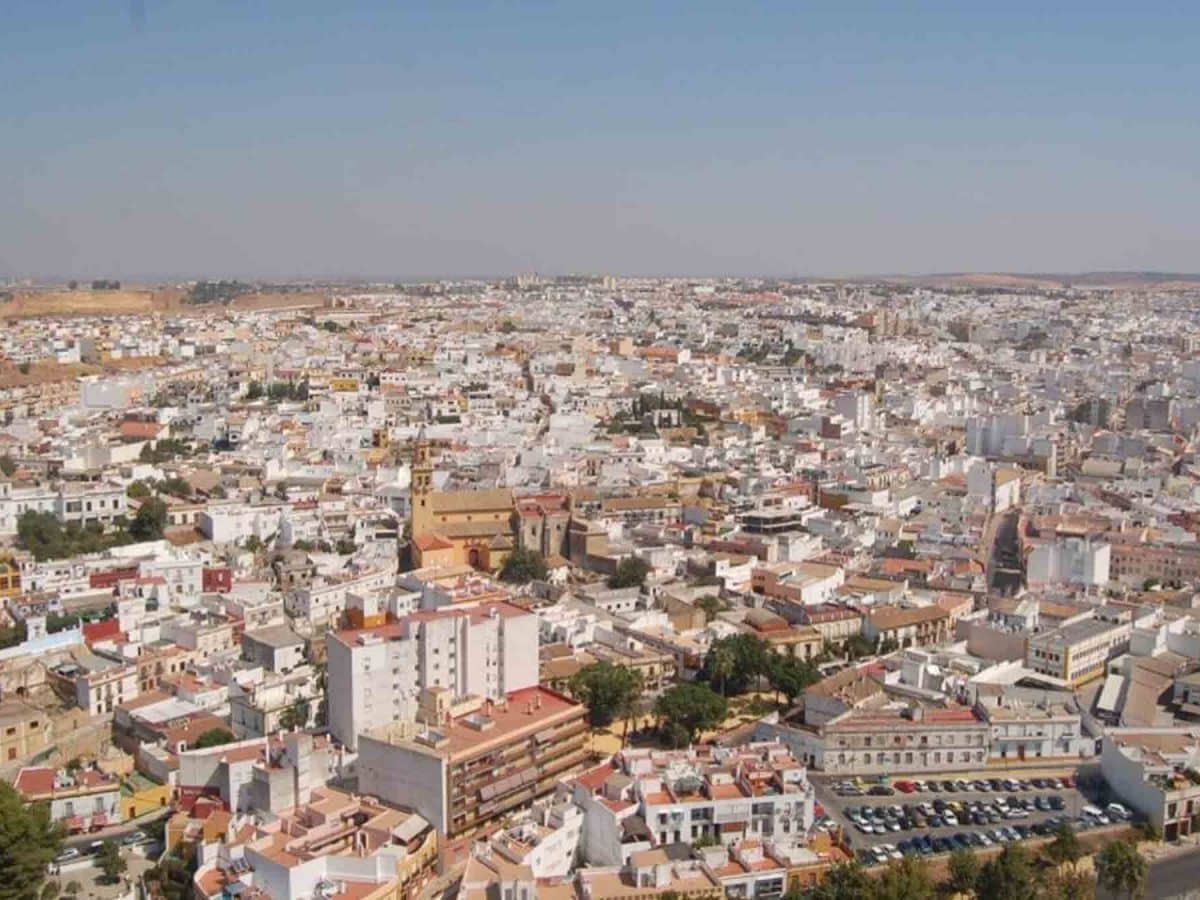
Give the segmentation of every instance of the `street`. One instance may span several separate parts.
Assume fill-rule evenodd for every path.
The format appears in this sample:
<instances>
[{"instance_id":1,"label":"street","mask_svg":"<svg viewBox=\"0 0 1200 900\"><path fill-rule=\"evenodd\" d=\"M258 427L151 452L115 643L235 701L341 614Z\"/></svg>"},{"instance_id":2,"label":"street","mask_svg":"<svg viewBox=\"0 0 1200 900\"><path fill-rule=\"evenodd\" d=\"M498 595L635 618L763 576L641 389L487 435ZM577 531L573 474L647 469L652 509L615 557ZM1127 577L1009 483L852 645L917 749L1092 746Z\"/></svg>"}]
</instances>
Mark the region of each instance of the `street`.
<instances>
[{"instance_id":1,"label":"street","mask_svg":"<svg viewBox=\"0 0 1200 900\"><path fill-rule=\"evenodd\" d=\"M1190 892L1195 895L1200 895L1200 846L1186 852L1164 858L1151 864L1149 868L1148 885L1148 897L1152 900L1167 900L1186 896ZM1098 889L1097 898L1107 897L1103 889Z\"/></svg>"}]
</instances>

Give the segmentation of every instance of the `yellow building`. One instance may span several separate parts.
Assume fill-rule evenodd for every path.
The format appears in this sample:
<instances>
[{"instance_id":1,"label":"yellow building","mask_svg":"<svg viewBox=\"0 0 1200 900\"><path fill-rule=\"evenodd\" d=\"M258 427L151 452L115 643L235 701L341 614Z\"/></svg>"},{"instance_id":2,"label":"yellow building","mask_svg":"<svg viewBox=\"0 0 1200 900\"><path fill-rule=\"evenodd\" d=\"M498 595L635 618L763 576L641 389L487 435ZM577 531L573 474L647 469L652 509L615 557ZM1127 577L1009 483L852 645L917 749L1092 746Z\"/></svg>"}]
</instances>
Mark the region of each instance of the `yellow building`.
<instances>
[{"instance_id":1,"label":"yellow building","mask_svg":"<svg viewBox=\"0 0 1200 900\"><path fill-rule=\"evenodd\" d=\"M469 565L479 570L494 571L501 567L515 545L515 514L513 494L507 489L447 492L433 490L433 471L429 443L422 429L414 448L412 474L412 521L413 563L419 567L438 565Z\"/></svg>"},{"instance_id":2,"label":"yellow building","mask_svg":"<svg viewBox=\"0 0 1200 900\"><path fill-rule=\"evenodd\" d=\"M21 595L21 578L19 568L13 558L0 558L0 600Z\"/></svg>"}]
</instances>

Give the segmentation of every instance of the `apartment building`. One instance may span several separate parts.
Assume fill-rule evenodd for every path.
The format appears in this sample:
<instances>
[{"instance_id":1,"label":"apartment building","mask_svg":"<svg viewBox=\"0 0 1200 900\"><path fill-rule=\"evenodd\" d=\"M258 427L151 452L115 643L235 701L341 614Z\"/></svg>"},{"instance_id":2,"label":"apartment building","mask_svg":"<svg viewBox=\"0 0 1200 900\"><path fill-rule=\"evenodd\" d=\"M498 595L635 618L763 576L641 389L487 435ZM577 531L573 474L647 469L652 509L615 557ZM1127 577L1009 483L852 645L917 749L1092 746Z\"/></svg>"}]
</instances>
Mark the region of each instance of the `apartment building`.
<instances>
[{"instance_id":1,"label":"apartment building","mask_svg":"<svg viewBox=\"0 0 1200 900\"><path fill-rule=\"evenodd\" d=\"M1085 538L1067 538L1037 543L1029 553L1026 562L1026 577L1028 585L1033 588L1054 584L1068 584L1089 587L1101 587L1109 583L1112 548L1110 544Z\"/></svg>"},{"instance_id":2,"label":"apartment building","mask_svg":"<svg viewBox=\"0 0 1200 900\"><path fill-rule=\"evenodd\" d=\"M448 608L421 611L377 627L333 633L327 641L330 732L345 745L354 749L359 735L399 719L413 718L420 690L427 688L445 689L455 697L473 695L494 700L538 684L538 624L536 615L506 602L491 602L464 609Z\"/></svg>"},{"instance_id":3,"label":"apartment building","mask_svg":"<svg viewBox=\"0 0 1200 900\"><path fill-rule=\"evenodd\" d=\"M786 745L775 740L731 748L701 747L665 753L646 749L624 750L618 757L617 766L631 780L632 797L637 801L641 815L657 845L713 839L727 846L749 837L771 837L805 833L813 822L814 794L804 766L795 759Z\"/></svg>"},{"instance_id":4,"label":"apartment building","mask_svg":"<svg viewBox=\"0 0 1200 900\"><path fill-rule=\"evenodd\" d=\"M110 664L92 671L70 671L62 673L74 681L76 704L93 715L105 715L113 713L117 706L135 698L140 694L139 670L136 665L124 664Z\"/></svg>"},{"instance_id":5,"label":"apartment building","mask_svg":"<svg viewBox=\"0 0 1200 900\"><path fill-rule=\"evenodd\" d=\"M1145 731L1113 729L1102 739L1101 770L1106 782L1123 803L1144 816L1162 833L1164 840L1173 841L1185 836L1200 833L1200 784L1193 775L1200 770L1200 732L1196 729L1153 729Z\"/></svg>"},{"instance_id":6,"label":"apartment building","mask_svg":"<svg viewBox=\"0 0 1200 900\"><path fill-rule=\"evenodd\" d=\"M919 607L884 606L870 609L864 617L862 633L866 639L877 646L890 642L900 648L922 646L941 643L949 639L951 632L951 616L942 606L934 605Z\"/></svg>"},{"instance_id":7,"label":"apartment building","mask_svg":"<svg viewBox=\"0 0 1200 900\"><path fill-rule=\"evenodd\" d=\"M974 709L959 707L946 709L912 706L908 707L866 707L851 709L817 727L780 726L775 731L792 749L798 758L828 774L866 774L889 775L907 772L961 771L978 768L986 764L989 752L989 725Z\"/></svg>"},{"instance_id":8,"label":"apartment building","mask_svg":"<svg viewBox=\"0 0 1200 900\"><path fill-rule=\"evenodd\" d=\"M808 562L787 562L754 567L751 576L751 587L754 592L780 600L788 601L801 605L815 605L828 603L836 597L837 590L845 583L845 572L840 566Z\"/></svg>"},{"instance_id":9,"label":"apartment building","mask_svg":"<svg viewBox=\"0 0 1200 900\"><path fill-rule=\"evenodd\" d=\"M385 806L372 798L345 793L328 787L315 787L305 801L264 822L251 822L236 831L238 838L208 845L193 878L193 895L208 900L246 895L286 900L332 897L367 900L414 900L435 875L438 862L438 835L428 822L417 814Z\"/></svg>"},{"instance_id":10,"label":"apartment building","mask_svg":"<svg viewBox=\"0 0 1200 900\"><path fill-rule=\"evenodd\" d=\"M359 790L390 803L414 809L451 839L468 836L552 791L558 782L575 772L588 759L586 708L544 688L535 686L513 692L496 702L475 696L455 700L444 687L423 690L416 720L395 721L358 736Z\"/></svg>"},{"instance_id":11,"label":"apartment building","mask_svg":"<svg viewBox=\"0 0 1200 900\"><path fill-rule=\"evenodd\" d=\"M322 578L289 591L285 599L285 609L294 619L313 628L326 627L337 627L351 595L364 595L383 590L392 585L395 575L379 567L362 572L336 578Z\"/></svg>"},{"instance_id":12,"label":"apartment building","mask_svg":"<svg viewBox=\"0 0 1200 900\"><path fill-rule=\"evenodd\" d=\"M0 702L0 764L26 759L38 753L49 745L54 730L50 718L45 711L28 705L21 699L13 699Z\"/></svg>"},{"instance_id":13,"label":"apartment building","mask_svg":"<svg viewBox=\"0 0 1200 900\"><path fill-rule=\"evenodd\" d=\"M1095 754L1094 740L1083 733L1080 712L1076 709L1061 703L1031 702L1001 697L979 697L974 708L989 726L989 755L992 759L1021 761L1036 758L1065 758L1074 760Z\"/></svg>"},{"instance_id":14,"label":"apartment building","mask_svg":"<svg viewBox=\"0 0 1200 900\"><path fill-rule=\"evenodd\" d=\"M63 482L55 484L44 483L27 486L19 486L0 474L0 535L16 535L19 518L27 512L40 512L53 514L62 523L74 522L82 525L95 522L107 525L127 512L126 495L123 486L104 482Z\"/></svg>"},{"instance_id":15,"label":"apartment building","mask_svg":"<svg viewBox=\"0 0 1200 900\"><path fill-rule=\"evenodd\" d=\"M236 694L230 701L230 724L237 738L263 737L289 727L310 728L316 726L316 715L322 699L316 674L311 666L304 665L285 675L270 674L260 682Z\"/></svg>"},{"instance_id":16,"label":"apartment building","mask_svg":"<svg viewBox=\"0 0 1200 900\"><path fill-rule=\"evenodd\" d=\"M191 614L166 620L161 627L161 633L163 638L191 652L194 658L203 659L231 651L235 648L235 637L233 623L225 617L196 612Z\"/></svg>"},{"instance_id":17,"label":"apartment building","mask_svg":"<svg viewBox=\"0 0 1200 900\"><path fill-rule=\"evenodd\" d=\"M1200 549L1194 545L1155 544L1114 540L1111 546L1110 569L1112 580L1131 587L1140 588L1149 580L1154 580L1161 584L1176 583L1187 583L1200 579Z\"/></svg>"},{"instance_id":18,"label":"apartment building","mask_svg":"<svg viewBox=\"0 0 1200 900\"><path fill-rule=\"evenodd\" d=\"M1061 627L1029 638L1026 650L1026 665L1039 673L1057 678L1076 687L1103 675L1108 661L1128 648L1133 628L1128 620L1116 622L1095 618L1070 623Z\"/></svg>"},{"instance_id":19,"label":"apartment building","mask_svg":"<svg viewBox=\"0 0 1200 900\"><path fill-rule=\"evenodd\" d=\"M70 834L92 831L122 823L121 782L116 775L93 769L83 769L72 772L45 767L26 767L19 770L12 784L26 804L43 803L48 804L51 820L60 824Z\"/></svg>"}]
</instances>

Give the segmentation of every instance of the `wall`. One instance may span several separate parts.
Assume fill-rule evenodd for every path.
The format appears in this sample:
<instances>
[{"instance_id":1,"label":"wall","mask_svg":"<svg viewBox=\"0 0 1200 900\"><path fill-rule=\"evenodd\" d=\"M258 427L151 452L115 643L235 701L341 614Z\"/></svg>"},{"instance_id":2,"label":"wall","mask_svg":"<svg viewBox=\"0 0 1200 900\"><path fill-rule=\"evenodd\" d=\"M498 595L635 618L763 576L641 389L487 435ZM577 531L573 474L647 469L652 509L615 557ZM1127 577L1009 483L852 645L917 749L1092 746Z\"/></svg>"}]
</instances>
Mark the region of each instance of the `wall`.
<instances>
[{"instance_id":1,"label":"wall","mask_svg":"<svg viewBox=\"0 0 1200 900\"><path fill-rule=\"evenodd\" d=\"M356 765L360 793L377 797L385 802L415 809L441 833L446 833L448 822L447 774L444 760L438 757L394 745L364 735L359 742L359 753Z\"/></svg>"}]
</instances>

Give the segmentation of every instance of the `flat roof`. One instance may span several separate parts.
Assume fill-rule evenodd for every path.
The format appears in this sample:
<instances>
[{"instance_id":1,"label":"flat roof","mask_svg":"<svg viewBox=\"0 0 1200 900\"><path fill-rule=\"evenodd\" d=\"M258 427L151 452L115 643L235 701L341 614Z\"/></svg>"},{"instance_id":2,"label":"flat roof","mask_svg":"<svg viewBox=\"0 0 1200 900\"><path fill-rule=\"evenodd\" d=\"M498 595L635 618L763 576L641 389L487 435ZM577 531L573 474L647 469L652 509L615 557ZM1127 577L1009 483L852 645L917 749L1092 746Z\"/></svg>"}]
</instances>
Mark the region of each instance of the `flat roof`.
<instances>
[{"instance_id":1,"label":"flat roof","mask_svg":"<svg viewBox=\"0 0 1200 900\"><path fill-rule=\"evenodd\" d=\"M453 759L477 754L494 745L508 742L584 714L586 708L540 685L510 693L505 704L495 703L429 728L446 740L436 745L419 740L411 723L401 722L388 724L368 732L366 736L383 742ZM484 728L473 727L482 721L487 723Z\"/></svg>"}]
</instances>

